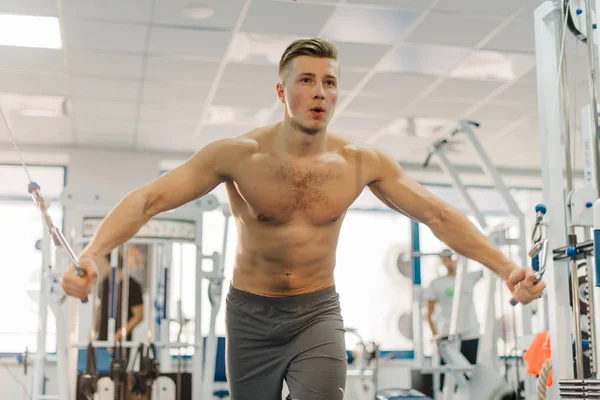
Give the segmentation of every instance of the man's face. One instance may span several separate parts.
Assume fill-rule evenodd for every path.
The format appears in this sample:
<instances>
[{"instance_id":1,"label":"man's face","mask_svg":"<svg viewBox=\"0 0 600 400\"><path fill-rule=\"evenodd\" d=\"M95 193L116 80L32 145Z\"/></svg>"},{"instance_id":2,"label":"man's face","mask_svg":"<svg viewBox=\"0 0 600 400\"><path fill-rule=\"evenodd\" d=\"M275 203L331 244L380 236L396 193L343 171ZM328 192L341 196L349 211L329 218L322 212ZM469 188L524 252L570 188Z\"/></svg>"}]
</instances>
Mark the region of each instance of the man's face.
<instances>
[{"instance_id":1,"label":"man's face","mask_svg":"<svg viewBox=\"0 0 600 400\"><path fill-rule=\"evenodd\" d=\"M442 264L446 267L449 273L451 273L455 272L457 264L457 263L452 257L446 256L442 256L441 259Z\"/></svg>"},{"instance_id":2,"label":"man's face","mask_svg":"<svg viewBox=\"0 0 600 400\"><path fill-rule=\"evenodd\" d=\"M283 82L277 84L278 99L285 104L286 112L285 118L291 119L292 125L308 134L313 135L326 129L328 123L333 115L338 100L338 85L339 69L337 61L329 58L322 58L307 56L300 56L293 59L287 66L282 78Z\"/></svg>"}]
</instances>

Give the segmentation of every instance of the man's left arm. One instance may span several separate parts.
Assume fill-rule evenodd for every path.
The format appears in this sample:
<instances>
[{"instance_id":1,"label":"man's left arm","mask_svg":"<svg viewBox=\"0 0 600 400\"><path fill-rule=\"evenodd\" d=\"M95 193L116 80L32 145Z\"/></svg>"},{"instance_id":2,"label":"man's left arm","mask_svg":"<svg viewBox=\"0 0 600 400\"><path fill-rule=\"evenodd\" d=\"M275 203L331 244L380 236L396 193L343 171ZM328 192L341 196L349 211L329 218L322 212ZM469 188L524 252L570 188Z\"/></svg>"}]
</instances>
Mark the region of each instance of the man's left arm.
<instances>
[{"instance_id":1,"label":"man's left arm","mask_svg":"<svg viewBox=\"0 0 600 400\"><path fill-rule=\"evenodd\" d=\"M427 225L435 236L459 254L481 263L502 278L518 302L528 303L540 296L545 286L544 282L534 285L535 275L532 269L518 267L509 259L486 237L480 232L462 212L455 207L445 202L408 176L392 157L379 150L370 150L369 169L373 178L369 185L371 191L388 206L418 222Z\"/></svg>"},{"instance_id":2,"label":"man's left arm","mask_svg":"<svg viewBox=\"0 0 600 400\"><path fill-rule=\"evenodd\" d=\"M132 315L128 321L126 327L126 336L130 335L135 327L139 325L143 319L144 312L144 308L143 304L139 304L131 307L131 311ZM115 342L120 340L121 334L121 329L117 329L115 333Z\"/></svg>"}]
</instances>

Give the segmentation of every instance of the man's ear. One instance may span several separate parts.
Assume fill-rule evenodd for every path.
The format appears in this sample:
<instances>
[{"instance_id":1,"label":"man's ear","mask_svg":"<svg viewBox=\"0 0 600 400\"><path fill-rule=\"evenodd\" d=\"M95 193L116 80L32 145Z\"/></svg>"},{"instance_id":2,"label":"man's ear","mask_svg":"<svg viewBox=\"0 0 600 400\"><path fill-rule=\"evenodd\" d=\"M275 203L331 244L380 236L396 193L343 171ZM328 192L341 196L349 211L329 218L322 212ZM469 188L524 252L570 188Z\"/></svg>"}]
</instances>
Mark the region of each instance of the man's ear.
<instances>
[{"instance_id":1,"label":"man's ear","mask_svg":"<svg viewBox=\"0 0 600 400\"><path fill-rule=\"evenodd\" d=\"M279 81L276 85L276 89L278 98L281 103L285 104L285 100L283 84L280 82Z\"/></svg>"}]
</instances>

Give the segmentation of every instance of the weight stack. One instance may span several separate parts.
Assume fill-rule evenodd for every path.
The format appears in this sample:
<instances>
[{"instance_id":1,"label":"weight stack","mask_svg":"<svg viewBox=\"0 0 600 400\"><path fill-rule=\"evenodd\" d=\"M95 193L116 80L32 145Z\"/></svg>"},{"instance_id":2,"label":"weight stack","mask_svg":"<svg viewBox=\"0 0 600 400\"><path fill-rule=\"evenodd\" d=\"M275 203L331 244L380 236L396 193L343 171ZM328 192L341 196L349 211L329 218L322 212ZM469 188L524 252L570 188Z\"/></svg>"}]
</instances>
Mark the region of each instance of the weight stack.
<instances>
[{"instance_id":1,"label":"weight stack","mask_svg":"<svg viewBox=\"0 0 600 400\"><path fill-rule=\"evenodd\" d=\"M559 394L561 400L590 399L600 399L600 380L559 380Z\"/></svg>"}]
</instances>

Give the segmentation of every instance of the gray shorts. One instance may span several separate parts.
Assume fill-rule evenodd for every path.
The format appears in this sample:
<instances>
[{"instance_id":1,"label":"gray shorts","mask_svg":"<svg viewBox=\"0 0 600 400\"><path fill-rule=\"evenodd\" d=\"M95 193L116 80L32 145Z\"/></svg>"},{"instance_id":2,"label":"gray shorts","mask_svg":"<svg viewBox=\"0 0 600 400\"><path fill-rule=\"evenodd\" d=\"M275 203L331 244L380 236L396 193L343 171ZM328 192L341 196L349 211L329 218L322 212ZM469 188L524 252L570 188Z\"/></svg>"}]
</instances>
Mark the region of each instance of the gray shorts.
<instances>
[{"instance_id":1,"label":"gray shorts","mask_svg":"<svg viewBox=\"0 0 600 400\"><path fill-rule=\"evenodd\" d=\"M281 298L275 298L259 296L230 287L226 303L226 353L228 381L232 400L281 400L284 378L290 391L289 398L304 400L342 400L346 382L347 360L343 323L338 295L334 286L313 293Z\"/></svg>"}]
</instances>

